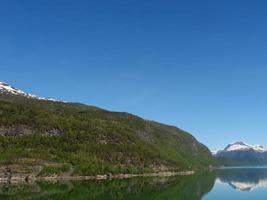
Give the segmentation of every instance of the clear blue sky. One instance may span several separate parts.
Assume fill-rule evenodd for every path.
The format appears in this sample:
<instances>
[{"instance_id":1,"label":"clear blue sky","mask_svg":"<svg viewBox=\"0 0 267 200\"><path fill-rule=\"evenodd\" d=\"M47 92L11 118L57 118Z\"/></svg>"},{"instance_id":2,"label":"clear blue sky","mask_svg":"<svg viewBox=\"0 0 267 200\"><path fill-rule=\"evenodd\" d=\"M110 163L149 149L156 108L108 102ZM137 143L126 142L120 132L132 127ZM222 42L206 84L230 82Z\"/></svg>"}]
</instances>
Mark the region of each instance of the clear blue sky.
<instances>
[{"instance_id":1,"label":"clear blue sky","mask_svg":"<svg viewBox=\"0 0 267 200\"><path fill-rule=\"evenodd\" d=\"M259 143L267 147L267 11L267 2L262 0L255 1L247 0L204 0L200 1L158 0L148 1L138 0L0 0L0 79L34 94L99 106L110 110L131 112L142 117L174 125L191 132L196 138L213 149L224 147L227 143L238 140L243 140L249 143Z\"/></svg>"}]
</instances>

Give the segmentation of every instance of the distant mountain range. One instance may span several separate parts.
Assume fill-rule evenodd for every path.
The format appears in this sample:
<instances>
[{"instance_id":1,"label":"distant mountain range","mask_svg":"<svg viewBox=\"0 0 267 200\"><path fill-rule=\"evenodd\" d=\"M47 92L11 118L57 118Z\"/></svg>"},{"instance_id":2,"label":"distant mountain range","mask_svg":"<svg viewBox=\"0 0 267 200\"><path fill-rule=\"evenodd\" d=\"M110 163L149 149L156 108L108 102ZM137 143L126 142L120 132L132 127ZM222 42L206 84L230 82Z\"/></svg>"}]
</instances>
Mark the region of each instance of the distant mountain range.
<instances>
[{"instance_id":1,"label":"distant mountain range","mask_svg":"<svg viewBox=\"0 0 267 200\"><path fill-rule=\"evenodd\" d=\"M147 120L131 114L123 112L112 112L99 108L78 103L67 103L48 98L39 97L28 93L0 81L0 176L7 173L1 170L7 168L2 166L7 166L12 172L12 174L19 174L15 171L29 171L34 170L34 176L49 176L54 174L81 175L114 174L125 173L137 173L171 171L193 170L208 167L215 164L214 160L208 148L204 145L200 143L190 134L178 128Z\"/></svg>"},{"instance_id":2,"label":"distant mountain range","mask_svg":"<svg viewBox=\"0 0 267 200\"><path fill-rule=\"evenodd\" d=\"M236 143L229 144L225 149L212 152L214 157L216 158L221 165L228 166L239 166L258 165L266 165L267 163L267 151L263 146L259 145L250 145L246 143L242 142L234 142Z\"/></svg>"}]
</instances>

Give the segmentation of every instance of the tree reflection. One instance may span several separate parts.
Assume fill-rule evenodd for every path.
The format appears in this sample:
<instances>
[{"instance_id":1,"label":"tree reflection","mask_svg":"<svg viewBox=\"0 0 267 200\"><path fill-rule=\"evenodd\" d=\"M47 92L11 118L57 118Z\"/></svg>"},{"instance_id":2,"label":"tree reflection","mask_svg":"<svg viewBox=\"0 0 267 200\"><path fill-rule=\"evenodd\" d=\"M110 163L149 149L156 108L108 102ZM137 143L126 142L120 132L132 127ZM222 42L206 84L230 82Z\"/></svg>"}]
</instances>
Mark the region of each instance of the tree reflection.
<instances>
[{"instance_id":1,"label":"tree reflection","mask_svg":"<svg viewBox=\"0 0 267 200\"><path fill-rule=\"evenodd\" d=\"M140 178L125 180L96 181L78 182L45 183L39 183L23 185L11 185L7 187L3 184L0 191L0 199L25 199L42 200L46 199L61 200L116 200L124 199L131 200L159 200L163 199L176 200L199 200L212 189L215 181L215 173L200 173L192 176L184 176L165 178Z\"/></svg>"}]
</instances>

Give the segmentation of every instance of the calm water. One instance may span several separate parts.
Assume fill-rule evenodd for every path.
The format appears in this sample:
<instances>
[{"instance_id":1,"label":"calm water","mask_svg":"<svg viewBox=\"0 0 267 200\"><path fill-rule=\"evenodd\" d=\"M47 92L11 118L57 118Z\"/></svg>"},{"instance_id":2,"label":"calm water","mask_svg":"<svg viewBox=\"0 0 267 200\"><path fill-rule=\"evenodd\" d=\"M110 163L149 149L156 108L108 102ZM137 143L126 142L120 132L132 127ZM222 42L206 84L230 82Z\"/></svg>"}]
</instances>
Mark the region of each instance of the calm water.
<instances>
[{"instance_id":1,"label":"calm water","mask_svg":"<svg viewBox=\"0 0 267 200\"><path fill-rule=\"evenodd\" d=\"M15 200L81 200L118 200L122 199L133 200L214 200L247 200L267 200L267 169L225 169L214 172L199 174L193 176L183 177L161 178L140 178L128 180L99 181L77 182L45 183L18 185L0 185L0 199Z\"/></svg>"},{"instance_id":2,"label":"calm water","mask_svg":"<svg viewBox=\"0 0 267 200\"><path fill-rule=\"evenodd\" d=\"M216 178L214 186L210 192L202 199L207 200L215 200L213 199L220 200L230 199L237 200L267 200L267 168L250 168L246 169L238 168L233 169L229 169L219 170L216 173Z\"/></svg>"}]
</instances>

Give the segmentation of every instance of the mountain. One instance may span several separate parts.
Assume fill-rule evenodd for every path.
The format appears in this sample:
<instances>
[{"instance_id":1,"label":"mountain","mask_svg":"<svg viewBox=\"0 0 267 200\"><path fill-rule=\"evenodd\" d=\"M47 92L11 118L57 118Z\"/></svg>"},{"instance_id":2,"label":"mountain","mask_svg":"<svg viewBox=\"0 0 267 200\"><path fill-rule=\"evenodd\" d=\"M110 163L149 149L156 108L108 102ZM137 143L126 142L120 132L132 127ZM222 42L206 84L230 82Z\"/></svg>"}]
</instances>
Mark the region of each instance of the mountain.
<instances>
[{"instance_id":1,"label":"mountain","mask_svg":"<svg viewBox=\"0 0 267 200\"><path fill-rule=\"evenodd\" d=\"M27 93L10 85L7 84L7 83L0 81L0 93L3 97L5 94L6 98L7 96L20 97L28 98L28 99L45 100L56 101L55 99L49 98L38 97L38 96L30 94L31 93Z\"/></svg>"},{"instance_id":2,"label":"mountain","mask_svg":"<svg viewBox=\"0 0 267 200\"><path fill-rule=\"evenodd\" d=\"M254 165L266 165L267 163L267 150L263 147L260 145L250 145L246 143L242 142L234 142L236 143L229 144L225 149L214 152L213 151L213 156L218 160L221 165L230 166L235 166Z\"/></svg>"},{"instance_id":3,"label":"mountain","mask_svg":"<svg viewBox=\"0 0 267 200\"><path fill-rule=\"evenodd\" d=\"M112 112L92 106L76 103L69 103L57 101L32 95L9 85L5 83L1 82L0 91L0 175L5 173L7 168L16 174L16 171L23 172L30 172L36 176L45 176L53 174L70 175L85 175L129 173L194 170L204 168L214 164L214 160L208 148L199 142L190 134L178 128L147 120L131 114L122 112Z\"/></svg>"}]
</instances>

